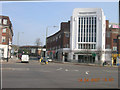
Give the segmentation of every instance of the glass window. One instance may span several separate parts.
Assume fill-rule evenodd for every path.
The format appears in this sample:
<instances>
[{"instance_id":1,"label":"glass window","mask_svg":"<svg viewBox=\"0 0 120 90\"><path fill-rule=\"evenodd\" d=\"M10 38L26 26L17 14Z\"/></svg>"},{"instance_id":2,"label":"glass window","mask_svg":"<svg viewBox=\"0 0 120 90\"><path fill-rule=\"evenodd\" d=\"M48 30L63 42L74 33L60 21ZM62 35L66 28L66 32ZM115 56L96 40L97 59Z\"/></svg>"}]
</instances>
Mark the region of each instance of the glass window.
<instances>
[{"instance_id":1,"label":"glass window","mask_svg":"<svg viewBox=\"0 0 120 90\"><path fill-rule=\"evenodd\" d=\"M87 18L87 26L88 24L88 16Z\"/></svg>"},{"instance_id":2,"label":"glass window","mask_svg":"<svg viewBox=\"0 0 120 90\"><path fill-rule=\"evenodd\" d=\"M94 49L96 49L96 43L94 46Z\"/></svg>"},{"instance_id":3,"label":"glass window","mask_svg":"<svg viewBox=\"0 0 120 90\"><path fill-rule=\"evenodd\" d=\"M79 19L79 26L80 24L80 17Z\"/></svg>"},{"instance_id":4,"label":"glass window","mask_svg":"<svg viewBox=\"0 0 120 90\"><path fill-rule=\"evenodd\" d=\"M113 39L113 43L117 43L117 39Z\"/></svg>"},{"instance_id":5,"label":"glass window","mask_svg":"<svg viewBox=\"0 0 120 90\"><path fill-rule=\"evenodd\" d=\"M86 18L84 16L84 24L85 26L85 22Z\"/></svg>"},{"instance_id":6,"label":"glass window","mask_svg":"<svg viewBox=\"0 0 120 90\"><path fill-rule=\"evenodd\" d=\"M2 42L5 42L6 41L6 37L3 36L2 38Z\"/></svg>"},{"instance_id":7,"label":"glass window","mask_svg":"<svg viewBox=\"0 0 120 90\"><path fill-rule=\"evenodd\" d=\"M91 49L90 44L89 45L89 49Z\"/></svg>"},{"instance_id":8,"label":"glass window","mask_svg":"<svg viewBox=\"0 0 120 90\"><path fill-rule=\"evenodd\" d=\"M92 35L92 43L93 41L93 33Z\"/></svg>"},{"instance_id":9,"label":"glass window","mask_svg":"<svg viewBox=\"0 0 120 90\"><path fill-rule=\"evenodd\" d=\"M0 17L0 24L2 24L2 19Z\"/></svg>"},{"instance_id":10,"label":"glass window","mask_svg":"<svg viewBox=\"0 0 120 90\"><path fill-rule=\"evenodd\" d=\"M92 23L93 25L93 20L94 18L92 16Z\"/></svg>"},{"instance_id":11,"label":"glass window","mask_svg":"<svg viewBox=\"0 0 120 90\"><path fill-rule=\"evenodd\" d=\"M96 35L94 38L94 42L96 42Z\"/></svg>"},{"instance_id":12,"label":"glass window","mask_svg":"<svg viewBox=\"0 0 120 90\"><path fill-rule=\"evenodd\" d=\"M6 28L4 28L2 32L5 33L6 33Z\"/></svg>"},{"instance_id":13,"label":"glass window","mask_svg":"<svg viewBox=\"0 0 120 90\"><path fill-rule=\"evenodd\" d=\"M107 37L110 37L110 32L107 32Z\"/></svg>"},{"instance_id":14,"label":"glass window","mask_svg":"<svg viewBox=\"0 0 120 90\"><path fill-rule=\"evenodd\" d=\"M88 35L86 38L86 42L88 42Z\"/></svg>"},{"instance_id":15,"label":"glass window","mask_svg":"<svg viewBox=\"0 0 120 90\"><path fill-rule=\"evenodd\" d=\"M82 33L81 35L81 43L82 41Z\"/></svg>"},{"instance_id":16,"label":"glass window","mask_svg":"<svg viewBox=\"0 0 120 90\"><path fill-rule=\"evenodd\" d=\"M80 37L78 35L78 42L80 42Z\"/></svg>"},{"instance_id":17,"label":"glass window","mask_svg":"<svg viewBox=\"0 0 120 90\"><path fill-rule=\"evenodd\" d=\"M65 36L68 37L69 37L69 33L65 33Z\"/></svg>"},{"instance_id":18,"label":"glass window","mask_svg":"<svg viewBox=\"0 0 120 90\"><path fill-rule=\"evenodd\" d=\"M91 24L91 17L89 17L89 24Z\"/></svg>"},{"instance_id":19,"label":"glass window","mask_svg":"<svg viewBox=\"0 0 120 90\"><path fill-rule=\"evenodd\" d=\"M7 25L5 24L7 24L7 19L3 19L3 24Z\"/></svg>"},{"instance_id":20,"label":"glass window","mask_svg":"<svg viewBox=\"0 0 120 90\"><path fill-rule=\"evenodd\" d=\"M83 17L81 17L81 24L83 24Z\"/></svg>"},{"instance_id":21,"label":"glass window","mask_svg":"<svg viewBox=\"0 0 120 90\"><path fill-rule=\"evenodd\" d=\"M78 44L78 49L80 49L80 44Z\"/></svg>"},{"instance_id":22,"label":"glass window","mask_svg":"<svg viewBox=\"0 0 120 90\"><path fill-rule=\"evenodd\" d=\"M75 60L75 55L73 55L73 59Z\"/></svg>"},{"instance_id":23,"label":"glass window","mask_svg":"<svg viewBox=\"0 0 120 90\"><path fill-rule=\"evenodd\" d=\"M106 48L109 49L110 49L110 45L106 45Z\"/></svg>"}]
</instances>

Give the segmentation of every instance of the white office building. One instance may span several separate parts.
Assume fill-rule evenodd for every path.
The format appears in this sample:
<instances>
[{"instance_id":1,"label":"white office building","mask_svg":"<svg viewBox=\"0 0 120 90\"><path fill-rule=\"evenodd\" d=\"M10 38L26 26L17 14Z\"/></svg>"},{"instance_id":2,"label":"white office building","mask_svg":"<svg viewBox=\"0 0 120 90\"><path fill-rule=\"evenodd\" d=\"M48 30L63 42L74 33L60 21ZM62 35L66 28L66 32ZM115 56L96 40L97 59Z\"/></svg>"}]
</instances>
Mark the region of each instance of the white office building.
<instances>
[{"instance_id":1,"label":"white office building","mask_svg":"<svg viewBox=\"0 0 120 90\"><path fill-rule=\"evenodd\" d=\"M73 10L73 14L71 18L70 31L70 52L68 56L69 60L74 62L91 63L100 63L104 62L105 58L105 29L106 25L105 22L105 18L103 10L100 8L76 8Z\"/></svg>"}]
</instances>

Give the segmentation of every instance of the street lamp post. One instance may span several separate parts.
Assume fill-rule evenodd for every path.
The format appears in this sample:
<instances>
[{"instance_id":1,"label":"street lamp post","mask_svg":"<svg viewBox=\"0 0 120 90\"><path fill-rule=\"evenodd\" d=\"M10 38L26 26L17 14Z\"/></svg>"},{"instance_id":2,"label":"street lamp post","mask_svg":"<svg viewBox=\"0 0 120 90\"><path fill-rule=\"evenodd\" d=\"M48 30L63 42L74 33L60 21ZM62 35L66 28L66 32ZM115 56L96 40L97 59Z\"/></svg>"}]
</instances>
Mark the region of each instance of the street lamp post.
<instances>
[{"instance_id":1,"label":"street lamp post","mask_svg":"<svg viewBox=\"0 0 120 90\"><path fill-rule=\"evenodd\" d=\"M23 33L25 32L18 32L17 42L18 48L19 46L19 41L20 33L24 34ZM19 47L17 50L17 59L18 57L18 53Z\"/></svg>"},{"instance_id":2,"label":"street lamp post","mask_svg":"<svg viewBox=\"0 0 120 90\"><path fill-rule=\"evenodd\" d=\"M54 28L59 26L47 26L46 31L46 51L45 56L47 59L47 40L48 28L50 27L54 27Z\"/></svg>"},{"instance_id":3,"label":"street lamp post","mask_svg":"<svg viewBox=\"0 0 120 90\"><path fill-rule=\"evenodd\" d=\"M9 29L8 31L8 45L7 50L8 48L7 53L7 61L8 63L9 53L9 37L10 39L9 34Z\"/></svg>"}]
</instances>

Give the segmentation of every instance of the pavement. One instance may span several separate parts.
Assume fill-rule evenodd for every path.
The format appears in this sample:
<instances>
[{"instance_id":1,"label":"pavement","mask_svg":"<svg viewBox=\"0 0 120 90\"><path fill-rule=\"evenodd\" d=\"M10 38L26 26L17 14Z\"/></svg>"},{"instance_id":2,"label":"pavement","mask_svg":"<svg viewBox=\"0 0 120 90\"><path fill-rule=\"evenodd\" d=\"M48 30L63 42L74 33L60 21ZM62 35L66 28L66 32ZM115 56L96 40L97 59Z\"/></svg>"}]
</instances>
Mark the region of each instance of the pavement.
<instances>
[{"instance_id":1,"label":"pavement","mask_svg":"<svg viewBox=\"0 0 120 90\"><path fill-rule=\"evenodd\" d=\"M94 63L82 63L68 62L62 62L53 60L52 64L53 63L66 64L77 65L90 66L92 66L103 67L103 65L96 64ZM2 60L2 63L7 63L5 62L10 63L21 63L21 60L14 56L13 58L10 58L8 62L6 60ZM32 63L38 63L39 62L37 58L35 57L30 57L29 63L31 64ZM114 65L110 66L112 65L104 65L104 67L115 67L118 68L120 66Z\"/></svg>"},{"instance_id":2,"label":"pavement","mask_svg":"<svg viewBox=\"0 0 120 90\"><path fill-rule=\"evenodd\" d=\"M66 64L79 65L88 66L92 66L103 67L103 65L96 64L94 63L81 63L69 62L65 62L55 61L55 60L52 62L56 63ZM104 65L104 67L114 67L118 68L120 66L114 65Z\"/></svg>"}]
</instances>

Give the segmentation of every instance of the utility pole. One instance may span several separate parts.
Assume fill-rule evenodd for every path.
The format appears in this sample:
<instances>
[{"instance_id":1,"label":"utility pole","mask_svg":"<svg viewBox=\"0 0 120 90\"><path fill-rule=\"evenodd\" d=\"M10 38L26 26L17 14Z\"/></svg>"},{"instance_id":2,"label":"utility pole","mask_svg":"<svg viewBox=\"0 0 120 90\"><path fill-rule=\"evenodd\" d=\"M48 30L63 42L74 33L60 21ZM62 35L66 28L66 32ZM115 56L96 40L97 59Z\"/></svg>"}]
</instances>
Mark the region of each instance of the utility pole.
<instances>
[{"instance_id":1,"label":"utility pole","mask_svg":"<svg viewBox=\"0 0 120 90\"><path fill-rule=\"evenodd\" d=\"M50 27L54 27L54 28L59 26L47 26L46 31L46 51L45 56L47 59L47 41L48 29Z\"/></svg>"},{"instance_id":2,"label":"utility pole","mask_svg":"<svg viewBox=\"0 0 120 90\"><path fill-rule=\"evenodd\" d=\"M18 55L19 45L19 41L20 33L25 33L23 32L18 32L17 41L18 48L17 51L17 57L18 59Z\"/></svg>"},{"instance_id":3,"label":"utility pole","mask_svg":"<svg viewBox=\"0 0 120 90\"><path fill-rule=\"evenodd\" d=\"M9 28L8 30L8 46L7 50L8 48L7 53L7 63L9 59L9 37L10 39L9 34Z\"/></svg>"}]
</instances>

